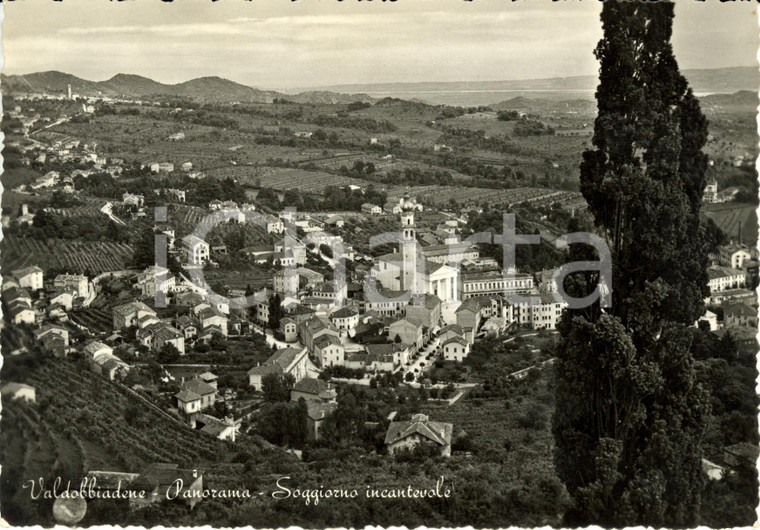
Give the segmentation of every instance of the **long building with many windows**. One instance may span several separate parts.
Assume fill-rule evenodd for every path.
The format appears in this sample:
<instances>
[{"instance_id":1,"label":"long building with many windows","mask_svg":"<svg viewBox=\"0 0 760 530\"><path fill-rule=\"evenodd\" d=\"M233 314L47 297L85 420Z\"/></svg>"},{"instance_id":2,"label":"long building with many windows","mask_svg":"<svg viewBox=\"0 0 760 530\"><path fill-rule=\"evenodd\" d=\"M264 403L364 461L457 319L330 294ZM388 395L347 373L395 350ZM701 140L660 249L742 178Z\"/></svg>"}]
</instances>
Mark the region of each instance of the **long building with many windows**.
<instances>
[{"instance_id":1,"label":"long building with many windows","mask_svg":"<svg viewBox=\"0 0 760 530\"><path fill-rule=\"evenodd\" d=\"M515 294L525 294L531 292L534 287L534 281L532 275L521 273L507 274L500 271L489 271L487 272L482 272L462 274L460 278L461 294L462 300L477 296L481 296Z\"/></svg>"}]
</instances>

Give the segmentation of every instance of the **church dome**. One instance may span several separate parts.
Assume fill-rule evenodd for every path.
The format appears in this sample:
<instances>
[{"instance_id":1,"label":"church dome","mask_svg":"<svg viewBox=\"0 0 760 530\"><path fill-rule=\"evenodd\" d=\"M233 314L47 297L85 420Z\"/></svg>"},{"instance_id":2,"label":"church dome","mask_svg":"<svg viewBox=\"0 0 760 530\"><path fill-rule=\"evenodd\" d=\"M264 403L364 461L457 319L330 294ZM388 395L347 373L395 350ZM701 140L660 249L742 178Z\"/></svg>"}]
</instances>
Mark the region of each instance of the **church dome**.
<instances>
[{"instance_id":1,"label":"church dome","mask_svg":"<svg viewBox=\"0 0 760 530\"><path fill-rule=\"evenodd\" d=\"M414 210L415 206L415 204L413 200L408 196L410 195L405 195L403 199L401 204L401 208L405 211L410 211Z\"/></svg>"}]
</instances>

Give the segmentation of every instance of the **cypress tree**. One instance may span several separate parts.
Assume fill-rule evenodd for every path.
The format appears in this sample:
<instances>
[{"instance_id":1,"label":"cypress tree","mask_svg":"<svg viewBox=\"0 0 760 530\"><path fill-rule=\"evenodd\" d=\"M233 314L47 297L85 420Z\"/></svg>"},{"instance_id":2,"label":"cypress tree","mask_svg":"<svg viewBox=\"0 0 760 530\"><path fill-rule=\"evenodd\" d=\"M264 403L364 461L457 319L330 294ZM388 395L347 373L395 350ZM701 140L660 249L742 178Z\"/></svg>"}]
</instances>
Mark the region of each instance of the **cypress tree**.
<instances>
[{"instance_id":1,"label":"cypress tree","mask_svg":"<svg viewBox=\"0 0 760 530\"><path fill-rule=\"evenodd\" d=\"M583 153L580 186L598 230L606 239L613 255L612 307L566 311L559 326L557 405L552 427L556 442L555 465L575 503L566 516L566 524L685 526L698 522L702 486L701 441L709 410L707 398L696 379L688 327L702 314L707 289L707 256L715 237L699 217L707 160L701 150L707 140L707 121L679 69L670 42L675 5L669 2L622 2L610 0L604 4L601 16L604 34L594 53L600 62L600 82L596 95L598 109L592 148ZM593 288L594 275L575 275L571 286L579 297Z\"/></svg>"}]
</instances>

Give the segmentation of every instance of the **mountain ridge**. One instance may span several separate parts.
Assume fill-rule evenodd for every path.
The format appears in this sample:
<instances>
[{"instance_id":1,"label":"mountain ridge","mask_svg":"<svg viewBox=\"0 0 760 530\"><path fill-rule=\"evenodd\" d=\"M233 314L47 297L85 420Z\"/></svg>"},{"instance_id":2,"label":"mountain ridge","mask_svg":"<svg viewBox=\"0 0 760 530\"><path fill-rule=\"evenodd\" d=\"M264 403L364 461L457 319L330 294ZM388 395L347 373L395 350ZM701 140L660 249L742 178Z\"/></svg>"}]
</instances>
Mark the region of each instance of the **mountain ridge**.
<instances>
[{"instance_id":1,"label":"mountain ridge","mask_svg":"<svg viewBox=\"0 0 760 530\"><path fill-rule=\"evenodd\" d=\"M104 81L91 81L62 71L52 70L21 75L0 74L0 82L4 91L10 93L26 93L35 92L65 94L70 83L73 93L84 96L128 97L132 98L153 97L184 97L220 103L270 103L275 99L283 99L297 103L314 104L342 104L358 101L371 102L377 100L372 94L394 95L405 94L404 99L424 98L425 92L487 92L491 91L560 92L588 92L591 96L598 83L596 76L573 76L526 80L395 83L333 85L292 93L260 89L217 76L205 76L174 84L165 84L137 74L119 73ZM696 93L730 93L745 90L756 91L760 84L760 73L755 67L728 67L713 69L687 69L682 72Z\"/></svg>"},{"instance_id":2,"label":"mountain ridge","mask_svg":"<svg viewBox=\"0 0 760 530\"><path fill-rule=\"evenodd\" d=\"M66 94L70 83L73 93L83 96L118 97L186 97L214 102L269 103L276 98L301 103L349 103L355 101L373 101L370 97L364 94L350 94L321 91L306 91L296 94L292 94L255 88L218 76L208 76L197 78L174 84L165 84L137 74L119 73L104 81L92 81L63 72L53 70L20 75L0 74L0 82L5 92Z\"/></svg>"}]
</instances>

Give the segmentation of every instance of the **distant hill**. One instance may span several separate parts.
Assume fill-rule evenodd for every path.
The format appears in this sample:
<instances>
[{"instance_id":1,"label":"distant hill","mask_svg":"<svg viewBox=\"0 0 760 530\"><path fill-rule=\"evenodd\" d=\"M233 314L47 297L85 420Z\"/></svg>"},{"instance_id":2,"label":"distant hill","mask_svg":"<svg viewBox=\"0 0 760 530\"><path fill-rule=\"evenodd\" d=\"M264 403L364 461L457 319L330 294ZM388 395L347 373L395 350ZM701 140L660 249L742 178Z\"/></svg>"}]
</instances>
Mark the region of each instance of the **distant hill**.
<instances>
[{"instance_id":1,"label":"distant hill","mask_svg":"<svg viewBox=\"0 0 760 530\"><path fill-rule=\"evenodd\" d=\"M166 90L165 86L151 79L137 75L127 74L118 74L108 80L103 82L97 83L97 88L107 92L119 95L128 95L137 94L141 95L158 94L162 93ZM5 79L2 83L5 84Z\"/></svg>"},{"instance_id":2,"label":"distant hill","mask_svg":"<svg viewBox=\"0 0 760 530\"><path fill-rule=\"evenodd\" d=\"M346 104L359 101L370 103L375 99L366 94L356 93L345 94L341 93L326 91L308 91L292 95L283 96L290 101L307 104Z\"/></svg>"},{"instance_id":3,"label":"distant hill","mask_svg":"<svg viewBox=\"0 0 760 530\"><path fill-rule=\"evenodd\" d=\"M598 84L597 76L582 76L516 80L484 81L398 83L333 85L322 89L338 92L363 92L371 95L381 93L385 95L401 94L406 95L417 92L424 98L423 93L470 91L543 91L558 92L567 91L580 92L589 91L592 95ZM735 92L741 90L756 90L760 85L760 73L756 67L729 67L716 69L692 69L682 71L696 93L716 93Z\"/></svg>"},{"instance_id":4,"label":"distant hill","mask_svg":"<svg viewBox=\"0 0 760 530\"><path fill-rule=\"evenodd\" d=\"M583 114L596 114L596 103L593 98L583 99L569 99L565 100L543 99L535 99L519 96L494 104L489 106L497 111L504 110L522 110L536 112L561 111L571 110Z\"/></svg>"},{"instance_id":5,"label":"distant hill","mask_svg":"<svg viewBox=\"0 0 760 530\"><path fill-rule=\"evenodd\" d=\"M71 85L72 91L83 94L94 94L100 91L99 87L100 83L82 79L70 74L57 71L49 71L20 76L12 76L0 75L0 81L4 92L30 92L53 93L61 94L67 92L67 85Z\"/></svg>"},{"instance_id":6,"label":"distant hill","mask_svg":"<svg viewBox=\"0 0 760 530\"><path fill-rule=\"evenodd\" d=\"M55 71L51 71L22 75L0 75L3 91L7 93L33 93L66 94L69 83L74 93L84 96L119 97L135 98L161 96L185 97L200 100L219 102L270 102L275 98L282 98L300 103L327 104L342 104L358 101L368 102L374 100L365 94L347 94L324 91L312 91L295 94L288 94L272 91L261 90L219 77L204 77L177 84L163 84L142 76L130 74L118 74L108 80L99 82L82 79L73 75Z\"/></svg>"},{"instance_id":7,"label":"distant hill","mask_svg":"<svg viewBox=\"0 0 760 530\"><path fill-rule=\"evenodd\" d=\"M700 101L704 104L727 106L746 106L757 107L759 102L757 91L742 90L731 94L714 94L706 95L700 98Z\"/></svg>"},{"instance_id":8,"label":"distant hill","mask_svg":"<svg viewBox=\"0 0 760 530\"><path fill-rule=\"evenodd\" d=\"M587 99L592 99L598 82L596 76L581 76L526 80L362 84L340 85L290 94L272 91L262 90L219 77L204 77L177 84L164 84L142 76L120 73L105 81L91 81L58 71L50 71L21 75L0 75L3 91L7 93L34 93L65 94L70 83L73 93L85 96L101 96L134 98L164 96L184 97L215 102L271 102L275 97L306 104L345 104L356 101L371 102L378 98L393 96L408 100L433 101L436 97L452 104L493 104L501 108L520 108L521 102L519 98L504 100L509 92L527 92L532 106L536 106L534 98L544 99L549 94L554 95L550 99L575 100L578 105L587 93ZM760 74L755 67L732 67L706 70L685 70L684 74L697 94L715 94L757 90L760 85ZM457 98L444 97L445 94L461 94ZM750 95L744 94L740 97L749 99Z\"/></svg>"}]
</instances>

